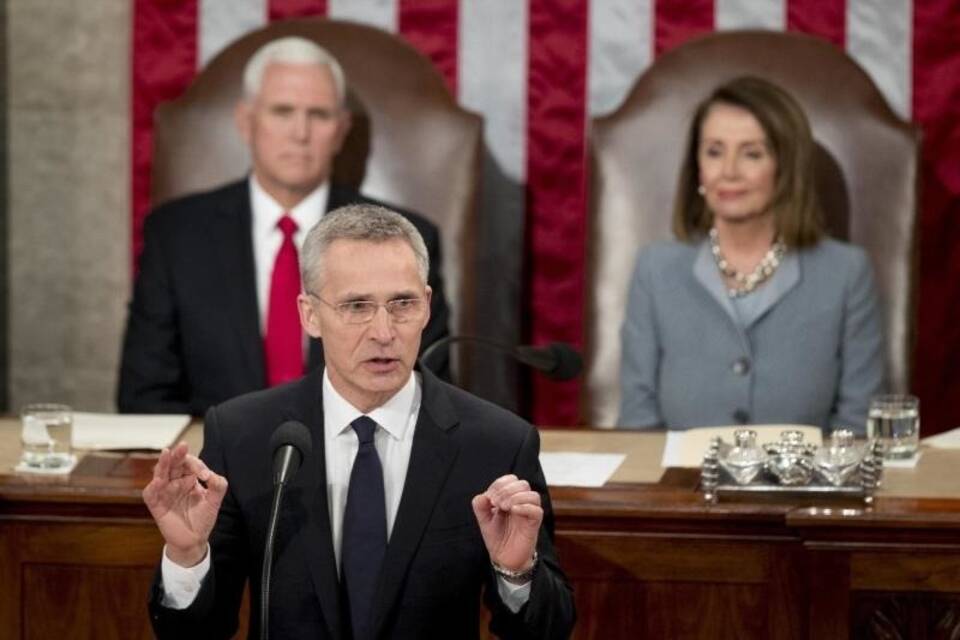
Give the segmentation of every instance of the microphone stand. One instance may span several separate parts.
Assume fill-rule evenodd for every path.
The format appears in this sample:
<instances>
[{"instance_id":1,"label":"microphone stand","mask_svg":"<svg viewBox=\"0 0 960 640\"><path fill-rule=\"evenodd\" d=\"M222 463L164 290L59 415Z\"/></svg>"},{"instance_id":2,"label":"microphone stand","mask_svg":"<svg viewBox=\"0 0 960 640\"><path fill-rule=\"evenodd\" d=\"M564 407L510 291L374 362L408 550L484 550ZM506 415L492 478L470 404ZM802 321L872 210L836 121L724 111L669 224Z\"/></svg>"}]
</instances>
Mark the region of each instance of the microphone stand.
<instances>
[{"instance_id":1,"label":"microphone stand","mask_svg":"<svg viewBox=\"0 0 960 640\"><path fill-rule=\"evenodd\" d=\"M269 519L262 566L261 585L261 595L260 636L261 640L268 640L269 632L269 598L274 545L275 541L277 522L287 480L286 475L293 455L302 455L292 447L288 447L284 454L284 458L281 462L282 470L275 486Z\"/></svg>"},{"instance_id":2,"label":"microphone stand","mask_svg":"<svg viewBox=\"0 0 960 640\"><path fill-rule=\"evenodd\" d=\"M512 350L506 347L493 339L475 336L465 335L457 335L453 336L448 336L433 343L424 350L420 357L420 363L433 371L433 367L429 366L429 358L442 347L460 342L467 342L481 344L495 351L507 354L512 356Z\"/></svg>"}]
</instances>

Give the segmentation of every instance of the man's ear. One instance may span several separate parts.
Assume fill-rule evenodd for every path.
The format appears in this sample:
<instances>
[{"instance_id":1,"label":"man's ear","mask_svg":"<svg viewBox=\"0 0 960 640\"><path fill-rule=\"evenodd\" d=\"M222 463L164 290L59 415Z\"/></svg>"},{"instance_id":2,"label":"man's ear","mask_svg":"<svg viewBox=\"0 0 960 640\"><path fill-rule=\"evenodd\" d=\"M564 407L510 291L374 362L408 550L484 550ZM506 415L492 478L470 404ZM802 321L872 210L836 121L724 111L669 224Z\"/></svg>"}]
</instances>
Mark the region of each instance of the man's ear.
<instances>
[{"instance_id":1,"label":"man's ear","mask_svg":"<svg viewBox=\"0 0 960 640\"><path fill-rule=\"evenodd\" d=\"M312 338L322 338L321 326L318 309L307 294L301 293L297 299L298 308L301 324L305 332Z\"/></svg>"},{"instance_id":2,"label":"man's ear","mask_svg":"<svg viewBox=\"0 0 960 640\"><path fill-rule=\"evenodd\" d=\"M338 132L335 147L335 153L339 153L352 127L352 113L345 105L340 108L338 116L339 120Z\"/></svg>"},{"instance_id":3,"label":"man's ear","mask_svg":"<svg viewBox=\"0 0 960 640\"><path fill-rule=\"evenodd\" d=\"M426 307L423 321L422 322L421 330L425 328L429 322L431 314L432 288L428 284L425 288L425 299Z\"/></svg>"},{"instance_id":4,"label":"man's ear","mask_svg":"<svg viewBox=\"0 0 960 640\"><path fill-rule=\"evenodd\" d=\"M234 109L234 124L240 136L249 148L251 136L251 116L252 106L248 100L244 98L238 101Z\"/></svg>"}]
</instances>

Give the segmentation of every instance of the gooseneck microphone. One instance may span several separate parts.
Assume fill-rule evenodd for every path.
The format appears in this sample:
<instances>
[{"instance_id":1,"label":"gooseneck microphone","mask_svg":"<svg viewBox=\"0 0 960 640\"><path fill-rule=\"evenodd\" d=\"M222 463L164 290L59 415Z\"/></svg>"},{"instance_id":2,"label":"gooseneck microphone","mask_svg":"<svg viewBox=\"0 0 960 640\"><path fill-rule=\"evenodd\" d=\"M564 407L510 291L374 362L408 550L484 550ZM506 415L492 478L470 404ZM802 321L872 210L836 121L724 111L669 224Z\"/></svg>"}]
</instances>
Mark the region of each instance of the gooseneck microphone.
<instances>
[{"instance_id":1,"label":"gooseneck microphone","mask_svg":"<svg viewBox=\"0 0 960 640\"><path fill-rule=\"evenodd\" d=\"M511 346L492 339L465 335L444 337L426 348L419 359L425 366L429 366L429 359L440 347L457 342L478 344L488 349L506 354L518 361L542 372L549 377L556 380L570 380L579 375L582 369L582 357L570 344L555 342L543 347L527 346Z\"/></svg>"},{"instance_id":2,"label":"gooseneck microphone","mask_svg":"<svg viewBox=\"0 0 960 640\"><path fill-rule=\"evenodd\" d=\"M273 480L274 490L266 537L262 569L261 592L260 639L267 640L269 633L268 615L271 574L276 527L284 489L287 483L296 474L303 462L311 454L312 444L310 432L304 424L294 421L288 421L283 423L275 430L270 439L269 448L273 453Z\"/></svg>"}]
</instances>

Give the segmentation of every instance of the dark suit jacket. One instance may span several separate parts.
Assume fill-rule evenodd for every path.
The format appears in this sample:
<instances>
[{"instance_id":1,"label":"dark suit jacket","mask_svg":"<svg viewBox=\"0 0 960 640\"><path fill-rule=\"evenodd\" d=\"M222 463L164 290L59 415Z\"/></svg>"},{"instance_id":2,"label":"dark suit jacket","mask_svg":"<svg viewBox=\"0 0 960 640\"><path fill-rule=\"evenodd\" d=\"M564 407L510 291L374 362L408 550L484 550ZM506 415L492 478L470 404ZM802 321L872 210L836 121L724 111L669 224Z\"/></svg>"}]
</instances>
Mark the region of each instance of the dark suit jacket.
<instances>
[{"instance_id":1,"label":"dark suit jacket","mask_svg":"<svg viewBox=\"0 0 960 640\"><path fill-rule=\"evenodd\" d=\"M552 543L552 511L538 458L539 438L536 430L518 417L435 378L424 371L422 402L401 502L389 542L375 609L377 638L422 640L431 638L462 639L478 637L481 586L486 586L486 600L492 611L491 629L502 638L565 638L570 634L575 616L571 590L558 564ZM244 579L251 579L251 635L258 633L261 563L272 492L269 441L273 429L286 420L302 421L311 431L313 450L287 490L276 535L270 615L271 638L340 639L346 632L328 516L321 393L322 373L319 369L297 382L237 398L210 410L206 419L202 457L210 468L228 477L229 487L211 540L212 566L194 603L182 612L160 607L161 589L155 582L149 608L158 638L226 638L235 632ZM538 542L539 562L527 604L514 615L500 601L489 559L470 502L500 475L513 472L529 481L542 495L546 514Z\"/></svg>"},{"instance_id":2,"label":"dark suit jacket","mask_svg":"<svg viewBox=\"0 0 960 640\"><path fill-rule=\"evenodd\" d=\"M251 229L251 207L247 179L208 192L192 195L164 205L147 217L144 229L144 247L131 301L123 347L117 396L119 412L186 413L199 416L216 403L266 386L263 341L260 330ZM440 271L440 241L437 227L418 215L401 211L419 230L428 248L430 267L428 282L433 291L430 321L423 334L423 348L447 334L448 314ZM377 203L348 188L331 184L327 210L353 203ZM308 370L323 363L321 342L311 339ZM435 369L446 375L446 354L437 354L443 362Z\"/></svg>"}]
</instances>

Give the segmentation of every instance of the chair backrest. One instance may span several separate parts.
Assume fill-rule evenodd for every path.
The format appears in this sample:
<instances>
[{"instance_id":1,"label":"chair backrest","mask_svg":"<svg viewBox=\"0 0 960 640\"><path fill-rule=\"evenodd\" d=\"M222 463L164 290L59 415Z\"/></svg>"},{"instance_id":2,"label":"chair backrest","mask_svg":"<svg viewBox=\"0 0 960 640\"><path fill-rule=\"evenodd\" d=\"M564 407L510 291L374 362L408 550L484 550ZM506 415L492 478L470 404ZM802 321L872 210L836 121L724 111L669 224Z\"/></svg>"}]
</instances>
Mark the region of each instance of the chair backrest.
<instances>
[{"instance_id":1,"label":"chair backrest","mask_svg":"<svg viewBox=\"0 0 960 640\"><path fill-rule=\"evenodd\" d=\"M249 170L249 153L234 128L233 110L242 93L242 70L248 58L265 42L291 34L311 39L330 51L341 63L349 85L348 98L354 125L334 166L334 180L359 188L367 195L422 213L441 229L445 289L451 310L451 333L474 333L476 288L474 263L477 232L477 202L482 146L482 118L459 107L430 61L396 36L364 25L321 19L278 22L247 35L227 47L202 70L184 95L159 107L156 113L151 199L154 204L235 179Z\"/></svg>"},{"instance_id":2,"label":"chair backrest","mask_svg":"<svg viewBox=\"0 0 960 640\"><path fill-rule=\"evenodd\" d=\"M688 43L661 56L640 78L616 112L593 121L591 138L592 180L586 319L587 370L580 418L589 425L608 426L615 424L619 403L620 335L632 267L638 248L654 241L671 238L671 213L687 128L696 104L723 82L746 73L769 79L790 92L801 104L809 118L818 147L818 185L831 234L864 247L871 256L884 311L888 375L890 390L905 391L909 387L913 324L915 219L919 153L919 130L894 114L866 73L844 52L822 40L798 34L763 31L720 32Z\"/></svg>"}]
</instances>

